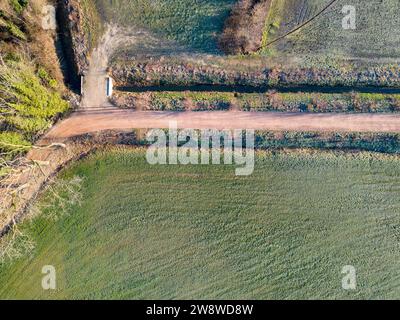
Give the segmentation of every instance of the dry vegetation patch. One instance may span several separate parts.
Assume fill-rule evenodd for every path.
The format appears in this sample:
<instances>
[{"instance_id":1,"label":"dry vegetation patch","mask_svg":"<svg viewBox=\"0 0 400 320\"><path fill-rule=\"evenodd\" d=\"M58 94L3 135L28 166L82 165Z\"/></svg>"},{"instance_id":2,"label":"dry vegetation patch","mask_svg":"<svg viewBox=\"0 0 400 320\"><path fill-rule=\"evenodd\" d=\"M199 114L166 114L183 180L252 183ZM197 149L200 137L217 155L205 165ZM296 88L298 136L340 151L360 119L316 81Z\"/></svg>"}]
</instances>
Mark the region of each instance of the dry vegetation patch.
<instances>
[{"instance_id":1,"label":"dry vegetation patch","mask_svg":"<svg viewBox=\"0 0 400 320\"><path fill-rule=\"evenodd\" d=\"M228 54L246 54L257 51L261 48L264 28L269 9L273 0L240 0L233 8L230 17L226 20L224 30L218 43L223 51Z\"/></svg>"}]
</instances>

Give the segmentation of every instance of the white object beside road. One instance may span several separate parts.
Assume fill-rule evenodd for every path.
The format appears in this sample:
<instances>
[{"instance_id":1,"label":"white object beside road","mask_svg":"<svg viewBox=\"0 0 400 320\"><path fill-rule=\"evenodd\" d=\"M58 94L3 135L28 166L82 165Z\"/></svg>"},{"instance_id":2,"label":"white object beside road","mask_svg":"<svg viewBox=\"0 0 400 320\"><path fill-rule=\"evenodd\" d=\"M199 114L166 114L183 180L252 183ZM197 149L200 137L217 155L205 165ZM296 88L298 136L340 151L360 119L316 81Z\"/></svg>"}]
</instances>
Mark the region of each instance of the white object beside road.
<instances>
[{"instance_id":1,"label":"white object beside road","mask_svg":"<svg viewBox=\"0 0 400 320\"><path fill-rule=\"evenodd\" d=\"M107 77L106 82L106 95L107 97L111 97L113 92L113 81L111 77Z\"/></svg>"}]
</instances>

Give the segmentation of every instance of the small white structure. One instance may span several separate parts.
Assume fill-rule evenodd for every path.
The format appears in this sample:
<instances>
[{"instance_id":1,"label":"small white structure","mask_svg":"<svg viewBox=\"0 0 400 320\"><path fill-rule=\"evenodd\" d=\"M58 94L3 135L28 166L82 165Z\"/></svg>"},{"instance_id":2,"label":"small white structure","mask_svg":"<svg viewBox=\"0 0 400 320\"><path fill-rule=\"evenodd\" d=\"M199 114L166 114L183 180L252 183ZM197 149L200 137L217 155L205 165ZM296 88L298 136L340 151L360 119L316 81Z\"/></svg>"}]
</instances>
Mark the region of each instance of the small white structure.
<instances>
[{"instance_id":1,"label":"small white structure","mask_svg":"<svg viewBox=\"0 0 400 320\"><path fill-rule=\"evenodd\" d=\"M106 95L107 97L111 97L113 92L113 81L111 77L107 77L106 80Z\"/></svg>"},{"instance_id":2,"label":"small white structure","mask_svg":"<svg viewBox=\"0 0 400 320\"><path fill-rule=\"evenodd\" d=\"M84 75L81 75L80 78L81 81L80 86L80 94L83 95L84 93L84 82L85 80Z\"/></svg>"}]
</instances>

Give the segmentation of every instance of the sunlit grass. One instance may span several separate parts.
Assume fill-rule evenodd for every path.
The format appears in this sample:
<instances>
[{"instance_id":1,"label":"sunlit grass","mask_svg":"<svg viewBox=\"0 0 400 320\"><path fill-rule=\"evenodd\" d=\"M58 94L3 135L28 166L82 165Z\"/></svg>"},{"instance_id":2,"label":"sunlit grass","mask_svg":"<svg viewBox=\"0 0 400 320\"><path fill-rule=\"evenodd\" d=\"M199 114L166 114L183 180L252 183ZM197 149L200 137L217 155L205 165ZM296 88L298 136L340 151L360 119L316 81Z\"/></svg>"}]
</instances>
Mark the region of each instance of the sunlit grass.
<instances>
[{"instance_id":1,"label":"sunlit grass","mask_svg":"<svg viewBox=\"0 0 400 320\"><path fill-rule=\"evenodd\" d=\"M354 0L350 2L345 0L337 0L336 3L314 21L295 33L263 50L267 53L273 51L276 55L283 54L287 55L324 56L362 58L376 59L381 58L397 58L400 48L397 41L400 23L398 12L400 8L400 3L396 0L375 1ZM324 8L331 1L327 0L273 0L277 3L270 14L266 26L264 37L264 44L281 36L310 19ZM342 21L347 14L342 13L342 8L347 5L353 5L356 10L355 22L356 30L345 30L342 26ZM273 35L269 32L273 30Z\"/></svg>"},{"instance_id":2,"label":"sunlit grass","mask_svg":"<svg viewBox=\"0 0 400 320\"><path fill-rule=\"evenodd\" d=\"M103 152L92 156L62 173L63 180L78 176L83 178L82 206L72 206L69 215L50 220L44 215L23 224L21 230L35 242L35 248L31 255L0 266L0 298L210 298L255 298L396 298L400 297L399 284L400 251L398 232L400 221L399 181L400 163L398 158L365 154L303 153L290 153L258 154L254 175L247 177L235 177L233 166L151 166L146 163L144 151ZM41 270L43 265L54 265L57 271L57 290L52 292L41 290ZM354 292L341 289L342 267L349 264L356 266L358 287Z\"/></svg>"},{"instance_id":3,"label":"sunlit grass","mask_svg":"<svg viewBox=\"0 0 400 320\"><path fill-rule=\"evenodd\" d=\"M127 26L143 28L168 39L177 41L181 44L201 51L217 51L217 36L222 30L224 22L236 0L128 0L118 0L111 2L107 0L97 0L98 7L108 21L117 22Z\"/></svg>"}]
</instances>

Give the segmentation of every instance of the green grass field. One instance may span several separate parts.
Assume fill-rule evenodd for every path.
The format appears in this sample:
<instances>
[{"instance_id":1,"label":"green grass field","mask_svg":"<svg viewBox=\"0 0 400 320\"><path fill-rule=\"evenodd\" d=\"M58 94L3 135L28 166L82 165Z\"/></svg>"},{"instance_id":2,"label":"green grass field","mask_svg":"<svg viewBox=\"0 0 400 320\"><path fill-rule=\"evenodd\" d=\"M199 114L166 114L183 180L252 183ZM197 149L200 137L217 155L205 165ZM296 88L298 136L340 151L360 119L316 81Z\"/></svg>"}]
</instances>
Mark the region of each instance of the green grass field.
<instances>
[{"instance_id":1,"label":"green grass field","mask_svg":"<svg viewBox=\"0 0 400 320\"><path fill-rule=\"evenodd\" d=\"M273 52L275 57L302 57L323 59L327 58L382 59L393 61L399 56L400 50L397 39L400 33L400 17L396 14L400 9L400 3L396 0L354 0L350 1L338 0L336 3L314 21L297 32L263 50L269 57ZM97 7L105 21L109 21L123 25L150 31L161 39L176 41L188 49L193 49L202 52L217 53L217 39L221 32L225 21L229 14L230 10L237 0L116 0L95 0ZM264 44L286 33L318 14L331 0L274 0L266 24L264 39ZM356 9L356 30L343 30L342 21L345 16L341 9L346 5L353 5ZM174 54L174 48L169 44L165 43L166 48ZM147 48L146 39L139 39L140 43ZM134 52L141 49L135 47ZM323 62L318 60L317 65Z\"/></svg>"},{"instance_id":2,"label":"green grass field","mask_svg":"<svg viewBox=\"0 0 400 320\"><path fill-rule=\"evenodd\" d=\"M190 49L199 50L203 52L215 52L217 49L217 36L222 30L224 22L228 15L232 6L236 0L125 0L116 0L112 2L108 0L96 0L96 3L105 20L120 24L126 26L134 27L150 31L156 35L169 40L174 40Z\"/></svg>"},{"instance_id":3,"label":"green grass field","mask_svg":"<svg viewBox=\"0 0 400 320\"><path fill-rule=\"evenodd\" d=\"M83 177L82 205L68 208L69 214L60 216L56 221L49 218L61 210L56 207L46 209L42 214L24 222L19 228L35 245L35 249L28 255L0 266L0 298L130 298L137 299L206 298L210 299L319 298L400 298L400 184L399 180L400 164L399 158L367 154L313 153L300 152L290 153L258 154L255 173L248 177L235 177L232 166L151 166L146 163L143 150L100 152L76 164L61 174L62 179L68 180L75 176ZM53 265L57 272L57 290L49 292L41 289L41 270L44 265ZM356 266L358 287L354 292L341 289L342 268L346 265Z\"/></svg>"},{"instance_id":4,"label":"green grass field","mask_svg":"<svg viewBox=\"0 0 400 320\"><path fill-rule=\"evenodd\" d=\"M304 28L272 46L276 53L287 55L327 56L374 59L379 58L398 58L400 51L400 47L397 40L400 33L400 18L398 14L400 7L399 0L354 0L350 1L344 0L338 0L330 9ZM272 9L266 29L272 31L267 35L268 40L272 40L302 24L316 14L330 2L330 0L273 0L278 3ZM356 30L343 30L342 21L345 16L341 11L344 5L353 5L356 9ZM279 26L270 28L272 24Z\"/></svg>"}]
</instances>

